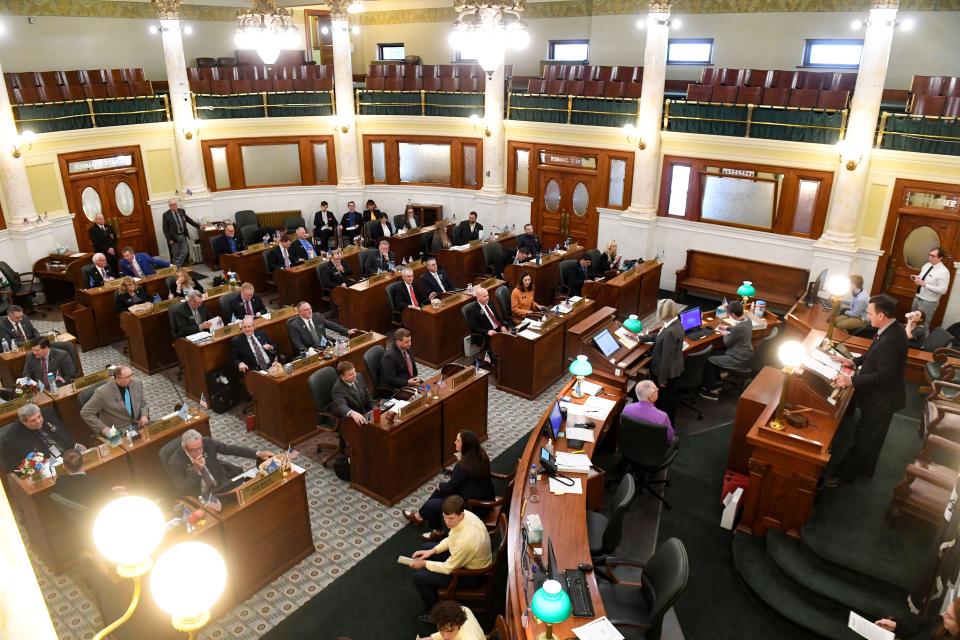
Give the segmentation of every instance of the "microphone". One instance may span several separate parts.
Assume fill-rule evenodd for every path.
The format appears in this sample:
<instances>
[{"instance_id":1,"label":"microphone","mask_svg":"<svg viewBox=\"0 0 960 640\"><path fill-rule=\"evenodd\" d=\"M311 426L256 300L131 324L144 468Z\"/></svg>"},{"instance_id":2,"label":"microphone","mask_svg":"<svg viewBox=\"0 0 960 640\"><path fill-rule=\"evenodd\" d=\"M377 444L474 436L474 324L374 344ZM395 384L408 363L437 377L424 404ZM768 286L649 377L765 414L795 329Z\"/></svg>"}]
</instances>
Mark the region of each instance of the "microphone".
<instances>
[{"instance_id":1,"label":"microphone","mask_svg":"<svg viewBox=\"0 0 960 640\"><path fill-rule=\"evenodd\" d=\"M163 370L163 376L168 382L175 392L179 402L174 405L174 410L179 411L186 403L186 402L180 393L175 383L167 376L166 372L167 370Z\"/></svg>"}]
</instances>

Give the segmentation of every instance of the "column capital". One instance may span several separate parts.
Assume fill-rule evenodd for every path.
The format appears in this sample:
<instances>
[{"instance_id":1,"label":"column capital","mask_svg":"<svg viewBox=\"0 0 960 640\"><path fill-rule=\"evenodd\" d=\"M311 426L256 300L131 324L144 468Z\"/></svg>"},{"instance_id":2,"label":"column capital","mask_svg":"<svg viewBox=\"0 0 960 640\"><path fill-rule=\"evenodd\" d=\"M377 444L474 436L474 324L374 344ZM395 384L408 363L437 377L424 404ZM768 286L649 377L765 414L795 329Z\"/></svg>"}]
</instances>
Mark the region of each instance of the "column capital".
<instances>
[{"instance_id":1,"label":"column capital","mask_svg":"<svg viewBox=\"0 0 960 640\"><path fill-rule=\"evenodd\" d=\"M151 0L157 6L158 15L161 20L179 20L179 10L183 0Z\"/></svg>"},{"instance_id":2,"label":"column capital","mask_svg":"<svg viewBox=\"0 0 960 640\"><path fill-rule=\"evenodd\" d=\"M887 9L898 10L900 5L900 0L872 0L870 9Z\"/></svg>"},{"instance_id":3,"label":"column capital","mask_svg":"<svg viewBox=\"0 0 960 640\"><path fill-rule=\"evenodd\" d=\"M354 0L328 0L327 3L330 8L330 14L331 20L336 20L345 21L349 19L348 8Z\"/></svg>"},{"instance_id":4,"label":"column capital","mask_svg":"<svg viewBox=\"0 0 960 640\"><path fill-rule=\"evenodd\" d=\"M672 2L669 0L651 0L649 3L649 13L668 14L672 13Z\"/></svg>"}]
</instances>

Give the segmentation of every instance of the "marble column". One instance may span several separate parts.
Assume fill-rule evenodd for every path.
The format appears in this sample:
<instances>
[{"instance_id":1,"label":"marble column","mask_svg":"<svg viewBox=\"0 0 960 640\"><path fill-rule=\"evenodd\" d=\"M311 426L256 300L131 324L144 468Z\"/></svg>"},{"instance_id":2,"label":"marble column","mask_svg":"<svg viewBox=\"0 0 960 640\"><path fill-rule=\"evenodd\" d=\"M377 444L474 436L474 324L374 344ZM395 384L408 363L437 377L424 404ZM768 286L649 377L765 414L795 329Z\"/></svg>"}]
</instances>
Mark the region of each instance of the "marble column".
<instances>
[{"instance_id":1,"label":"marble column","mask_svg":"<svg viewBox=\"0 0 960 640\"><path fill-rule=\"evenodd\" d=\"M334 73L334 84L336 108L337 163L338 187L355 188L361 187L363 183L360 168L360 156L355 114L350 33L350 26L345 13L341 14L332 13L332 34Z\"/></svg>"},{"instance_id":2,"label":"marble column","mask_svg":"<svg viewBox=\"0 0 960 640\"><path fill-rule=\"evenodd\" d=\"M488 75L485 86L484 113L484 118L486 129L490 134L483 139L483 184L482 191L491 196L505 194L506 176L504 110L505 74L503 59L501 60L492 76Z\"/></svg>"},{"instance_id":3,"label":"marble column","mask_svg":"<svg viewBox=\"0 0 960 640\"><path fill-rule=\"evenodd\" d=\"M845 251L855 251L857 242L857 225L864 199L871 152L882 98L897 13L898 0L882 0L874 2L869 14L855 89L852 97L845 139L838 145L839 161L834 190L830 203L825 231L817 242L820 247Z\"/></svg>"},{"instance_id":4,"label":"marble column","mask_svg":"<svg viewBox=\"0 0 960 640\"><path fill-rule=\"evenodd\" d=\"M14 142L19 138L5 82L0 87L0 140L4 141L0 146L0 179L5 201L4 213L9 227L16 227L23 224L24 219L35 220L36 213L23 156L17 158L13 157ZM2 67L0 67L0 75L2 75Z\"/></svg>"}]
</instances>

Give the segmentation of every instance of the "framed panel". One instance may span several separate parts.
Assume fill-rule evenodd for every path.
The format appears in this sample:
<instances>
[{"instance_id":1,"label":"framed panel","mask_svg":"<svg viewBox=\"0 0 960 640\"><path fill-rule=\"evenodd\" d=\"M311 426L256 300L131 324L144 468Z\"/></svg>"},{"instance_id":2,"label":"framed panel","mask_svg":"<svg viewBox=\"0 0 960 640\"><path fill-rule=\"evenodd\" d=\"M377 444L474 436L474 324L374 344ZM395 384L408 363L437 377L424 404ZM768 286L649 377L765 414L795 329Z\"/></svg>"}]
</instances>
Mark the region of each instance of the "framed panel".
<instances>
[{"instance_id":1,"label":"framed panel","mask_svg":"<svg viewBox=\"0 0 960 640\"><path fill-rule=\"evenodd\" d=\"M454 138L434 136L363 136L365 182L369 184L408 184L434 186L441 185L456 188L479 189L483 186L482 147L482 138Z\"/></svg>"},{"instance_id":2,"label":"framed panel","mask_svg":"<svg viewBox=\"0 0 960 640\"><path fill-rule=\"evenodd\" d=\"M201 145L208 187L213 191L281 186L333 184L337 182L334 142L332 136L285 136L275 137L204 140Z\"/></svg>"}]
</instances>

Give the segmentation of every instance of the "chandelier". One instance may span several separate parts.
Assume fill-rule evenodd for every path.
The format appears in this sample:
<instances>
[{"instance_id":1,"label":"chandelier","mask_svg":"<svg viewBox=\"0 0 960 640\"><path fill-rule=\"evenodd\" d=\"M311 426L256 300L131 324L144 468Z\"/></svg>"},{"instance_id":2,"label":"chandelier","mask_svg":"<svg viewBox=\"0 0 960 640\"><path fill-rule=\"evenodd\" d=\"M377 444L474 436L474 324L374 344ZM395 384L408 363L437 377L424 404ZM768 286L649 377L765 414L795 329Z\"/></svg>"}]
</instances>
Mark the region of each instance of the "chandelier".
<instances>
[{"instance_id":1,"label":"chandelier","mask_svg":"<svg viewBox=\"0 0 960 640\"><path fill-rule=\"evenodd\" d=\"M238 13L239 24L235 37L235 45L241 49L254 49L265 64L272 64L276 62L282 49L295 49L301 46L297 27L293 23L291 10L276 7L276 0L253 0L251 8Z\"/></svg>"},{"instance_id":2,"label":"chandelier","mask_svg":"<svg viewBox=\"0 0 960 640\"><path fill-rule=\"evenodd\" d=\"M529 45L529 35L521 15L524 10L524 0L487 1L481 0L455 0L453 9L457 14L457 19L448 40L451 47L470 58L475 57L482 68L491 75L503 61L505 52L508 48L520 50Z\"/></svg>"}]
</instances>

